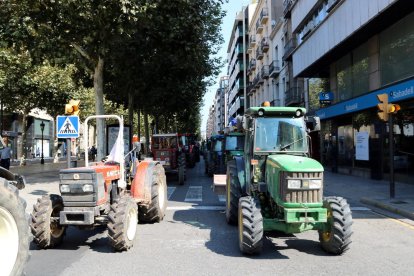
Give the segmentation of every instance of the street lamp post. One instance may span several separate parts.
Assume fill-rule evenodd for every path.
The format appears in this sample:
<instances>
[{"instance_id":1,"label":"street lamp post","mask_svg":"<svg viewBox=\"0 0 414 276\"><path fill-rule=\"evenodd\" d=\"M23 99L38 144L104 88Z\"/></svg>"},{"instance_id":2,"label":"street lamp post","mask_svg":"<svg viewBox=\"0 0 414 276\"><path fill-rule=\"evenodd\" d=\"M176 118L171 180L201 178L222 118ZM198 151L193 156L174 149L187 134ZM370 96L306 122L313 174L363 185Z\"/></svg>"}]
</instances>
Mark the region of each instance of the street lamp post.
<instances>
[{"instance_id":1,"label":"street lamp post","mask_svg":"<svg viewBox=\"0 0 414 276\"><path fill-rule=\"evenodd\" d=\"M45 125L44 121L42 121L40 125L41 131L41 162L39 163L44 164L44 158L43 143L44 136L43 136Z\"/></svg>"}]
</instances>

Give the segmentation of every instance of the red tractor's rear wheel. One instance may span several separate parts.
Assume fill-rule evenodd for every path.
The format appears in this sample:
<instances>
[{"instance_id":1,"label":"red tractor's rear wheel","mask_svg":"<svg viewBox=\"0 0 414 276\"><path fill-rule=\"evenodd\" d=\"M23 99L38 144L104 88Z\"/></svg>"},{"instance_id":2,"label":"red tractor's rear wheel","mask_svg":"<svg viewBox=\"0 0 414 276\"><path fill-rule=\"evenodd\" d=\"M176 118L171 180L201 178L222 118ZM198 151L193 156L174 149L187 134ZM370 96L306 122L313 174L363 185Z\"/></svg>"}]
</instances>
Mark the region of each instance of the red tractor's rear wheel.
<instances>
[{"instance_id":1,"label":"red tractor's rear wheel","mask_svg":"<svg viewBox=\"0 0 414 276\"><path fill-rule=\"evenodd\" d=\"M139 205L139 220L143 222L160 222L164 217L167 204L167 187L164 169L161 165L157 164L154 168L152 174L151 181L151 203L148 205Z\"/></svg>"}]
</instances>

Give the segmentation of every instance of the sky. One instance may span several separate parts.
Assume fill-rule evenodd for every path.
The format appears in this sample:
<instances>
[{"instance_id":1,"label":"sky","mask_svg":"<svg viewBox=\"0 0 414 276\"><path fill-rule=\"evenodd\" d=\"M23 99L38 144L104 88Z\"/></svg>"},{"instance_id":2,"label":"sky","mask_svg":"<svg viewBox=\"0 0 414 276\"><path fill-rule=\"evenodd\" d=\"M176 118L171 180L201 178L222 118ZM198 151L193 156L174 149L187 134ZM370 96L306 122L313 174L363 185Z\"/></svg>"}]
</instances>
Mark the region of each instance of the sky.
<instances>
[{"instance_id":1,"label":"sky","mask_svg":"<svg viewBox=\"0 0 414 276\"><path fill-rule=\"evenodd\" d=\"M227 57L227 48L229 41L235 18L237 13L241 11L243 6L247 6L252 0L229 0L228 3L223 4L223 10L226 11L226 15L223 19L221 26L221 32L223 36L224 42L221 46L218 56L225 60ZM202 120L201 126L201 130L203 133L206 129L206 124L208 116L208 110L213 103L215 93L218 88L218 83L220 76L223 76L227 74L227 64L225 64L222 69L214 85L208 88L203 100L204 104L201 110Z\"/></svg>"}]
</instances>

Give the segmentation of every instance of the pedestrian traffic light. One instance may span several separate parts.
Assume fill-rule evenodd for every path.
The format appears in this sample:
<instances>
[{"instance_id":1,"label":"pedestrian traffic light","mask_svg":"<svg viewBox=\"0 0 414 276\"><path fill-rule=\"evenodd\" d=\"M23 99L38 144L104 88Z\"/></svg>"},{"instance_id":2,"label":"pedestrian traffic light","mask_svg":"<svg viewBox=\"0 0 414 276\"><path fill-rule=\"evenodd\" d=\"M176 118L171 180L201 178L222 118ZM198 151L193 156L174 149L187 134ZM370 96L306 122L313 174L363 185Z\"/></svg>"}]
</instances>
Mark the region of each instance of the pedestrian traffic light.
<instances>
[{"instance_id":1,"label":"pedestrian traffic light","mask_svg":"<svg viewBox=\"0 0 414 276\"><path fill-rule=\"evenodd\" d=\"M377 97L380 103L378 105L377 103L378 111L378 115L380 119L384 121L388 121L388 113L389 109L388 104L388 94L384 93L385 94L378 94Z\"/></svg>"},{"instance_id":2,"label":"pedestrian traffic light","mask_svg":"<svg viewBox=\"0 0 414 276\"><path fill-rule=\"evenodd\" d=\"M75 100L71 99L68 104L65 104L65 114L70 115L78 115L80 111L79 107L80 101L81 100Z\"/></svg>"},{"instance_id":3,"label":"pedestrian traffic light","mask_svg":"<svg viewBox=\"0 0 414 276\"><path fill-rule=\"evenodd\" d=\"M388 108L389 113L394 113L394 114L398 112L401 108L400 105L396 104L389 104L389 110Z\"/></svg>"}]
</instances>

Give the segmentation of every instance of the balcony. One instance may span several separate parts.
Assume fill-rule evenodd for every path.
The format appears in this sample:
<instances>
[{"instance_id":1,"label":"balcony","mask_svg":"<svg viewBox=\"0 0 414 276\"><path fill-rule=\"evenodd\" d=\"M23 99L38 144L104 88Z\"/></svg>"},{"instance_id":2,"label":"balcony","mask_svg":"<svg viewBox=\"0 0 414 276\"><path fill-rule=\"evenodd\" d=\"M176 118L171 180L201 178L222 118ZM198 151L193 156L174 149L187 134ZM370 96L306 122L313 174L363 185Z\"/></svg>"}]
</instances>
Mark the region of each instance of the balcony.
<instances>
[{"instance_id":1,"label":"balcony","mask_svg":"<svg viewBox=\"0 0 414 276\"><path fill-rule=\"evenodd\" d=\"M262 49L261 48L257 48L256 51L256 59L259 60L263 59L264 54L263 53Z\"/></svg>"},{"instance_id":2,"label":"balcony","mask_svg":"<svg viewBox=\"0 0 414 276\"><path fill-rule=\"evenodd\" d=\"M245 67L244 69L244 63L242 62L237 63L239 64L239 71L244 71Z\"/></svg>"},{"instance_id":3,"label":"balcony","mask_svg":"<svg viewBox=\"0 0 414 276\"><path fill-rule=\"evenodd\" d=\"M279 61L277 60L273 60L269 66L269 76L272 78L274 78L278 76L280 72L280 70Z\"/></svg>"},{"instance_id":4,"label":"balcony","mask_svg":"<svg viewBox=\"0 0 414 276\"><path fill-rule=\"evenodd\" d=\"M283 13L285 18L286 18L290 17L291 13L291 10L293 5L295 1L293 0L284 0L283 5Z\"/></svg>"},{"instance_id":5,"label":"balcony","mask_svg":"<svg viewBox=\"0 0 414 276\"><path fill-rule=\"evenodd\" d=\"M269 18L269 16L267 8L263 8L260 14L260 20L261 24L266 24Z\"/></svg>"},{"instance_id":6,"label":"balcony","mask_svg":"<svg viewBox=\"0 0 414 276\"><path fill-rule=\"evenodd\" d=\"M264 79L268 79L269 77L269 66L263 66L261 70L261 77L262 81Z\"/></svg>"},{"instance_id":7,"label":"balcony","mask_svg":"<svg viewBox=\"0 0 414 276\"><path fill-rule=\"evenodd\" d=\"M259 84L260 80L260 74L257 74L253 81L253 85L257 88L261 87L260 86L260 82Z\"/></svg>"},{"instance_id":8,"label":"balcony","mask_svg":"<svg viewBox=\"0 0 414 276\"><path fill-rule=\"evenodd\" d=\"M283 60L287 60L290 57L294 50L297 46L297 39L295 38L291 38L287 43L284 48L284 51Z\"/></svg>"},{"instance_id":9,"label":"balcony","mask_svg":"<svg viewBox=\"0 0 414 276\"><path fill-rule=\"evenodd\" d=\"M256 68L256 61L255 59L251 59L249 65L249 71L251 72L255 70Z\"/></svg>"},{"instance_id":10,"label":"balcony","mask_svg":"<svg viewBox=\"0 0 414 276\"><path fill-rule=\"evenodd\" d=\"M267 38L265 36L261 41L261 48L263 52L264 53L268 52L269 48L269 43Z\"/></svg>"},{"instance_id":11,"label":"balcony","mask_svg":"<svg viewBox=\"0 0 414 276\"><path fill-rule=\"evenodd\" d=\"M254 35L250 35L249 40L249 45L250 47L254 47L256 44L256 36Z\"/></svg>"},{"instance_id":12,"label":"balcony","mask_svg":"<svg viewBox=\"0 0 414 276\"><path fill-rule=\"evenodd\" d=\"M242 78L238 79L238 81L236 81L236 86L237 90L243 90L244 88L244 80L245 79Z\"/></svg>"},{"instance_id":13,"label":"balcony","mask_svg":"<svg viewBox=\"0 0 414 276\"><path fill-rule=\"evenodd\" d=\"M264 79L262 77L263 66L261 70L260 71L260 73L259 71L257 75L258 81L258 87L260 87L260 85L264 83Z\"/></svg>"},{"instance_id":14,"label":"balcony","mask_svg":"<svg viewBox=\"0 0 414 276\"><path fill-rule=\"evenodd\" d=\"M297 87L290 87L285 93L285 105L288 106L293 106L301 104L302 100L303 90L303 88Z\"/></svg>"},{"instance_id":15,"label":"balcony","mask_svg":"<svg viewBox=\"0 0 414 276\"><path fill-rule=\"evenodd\" d=\"M244 48L242 44L239 44L237 48L237 55L240 56L244 53Z\"/></svg>"},{"instance_id":16,"label":"balcony","mask_svg":"<svg viewBox=\"0 0 414 276\"><path fill-rule=\"evenodd\" d=\"M254 83L250 83L247 89L247 94L251 94L256 91L256 87L252 84Z\"/></svg>"},{"instance_id":17,"label":"balcony","mask_svg":"<svg viewBox=\"0 0 414 276\"><path fill-rule=\"evenodd\" d=\"M259 18L256 23L256 33L261 34L263 30L264 29L262 24L260 22L260 18Z\"/></svg>"}]
</instances>

